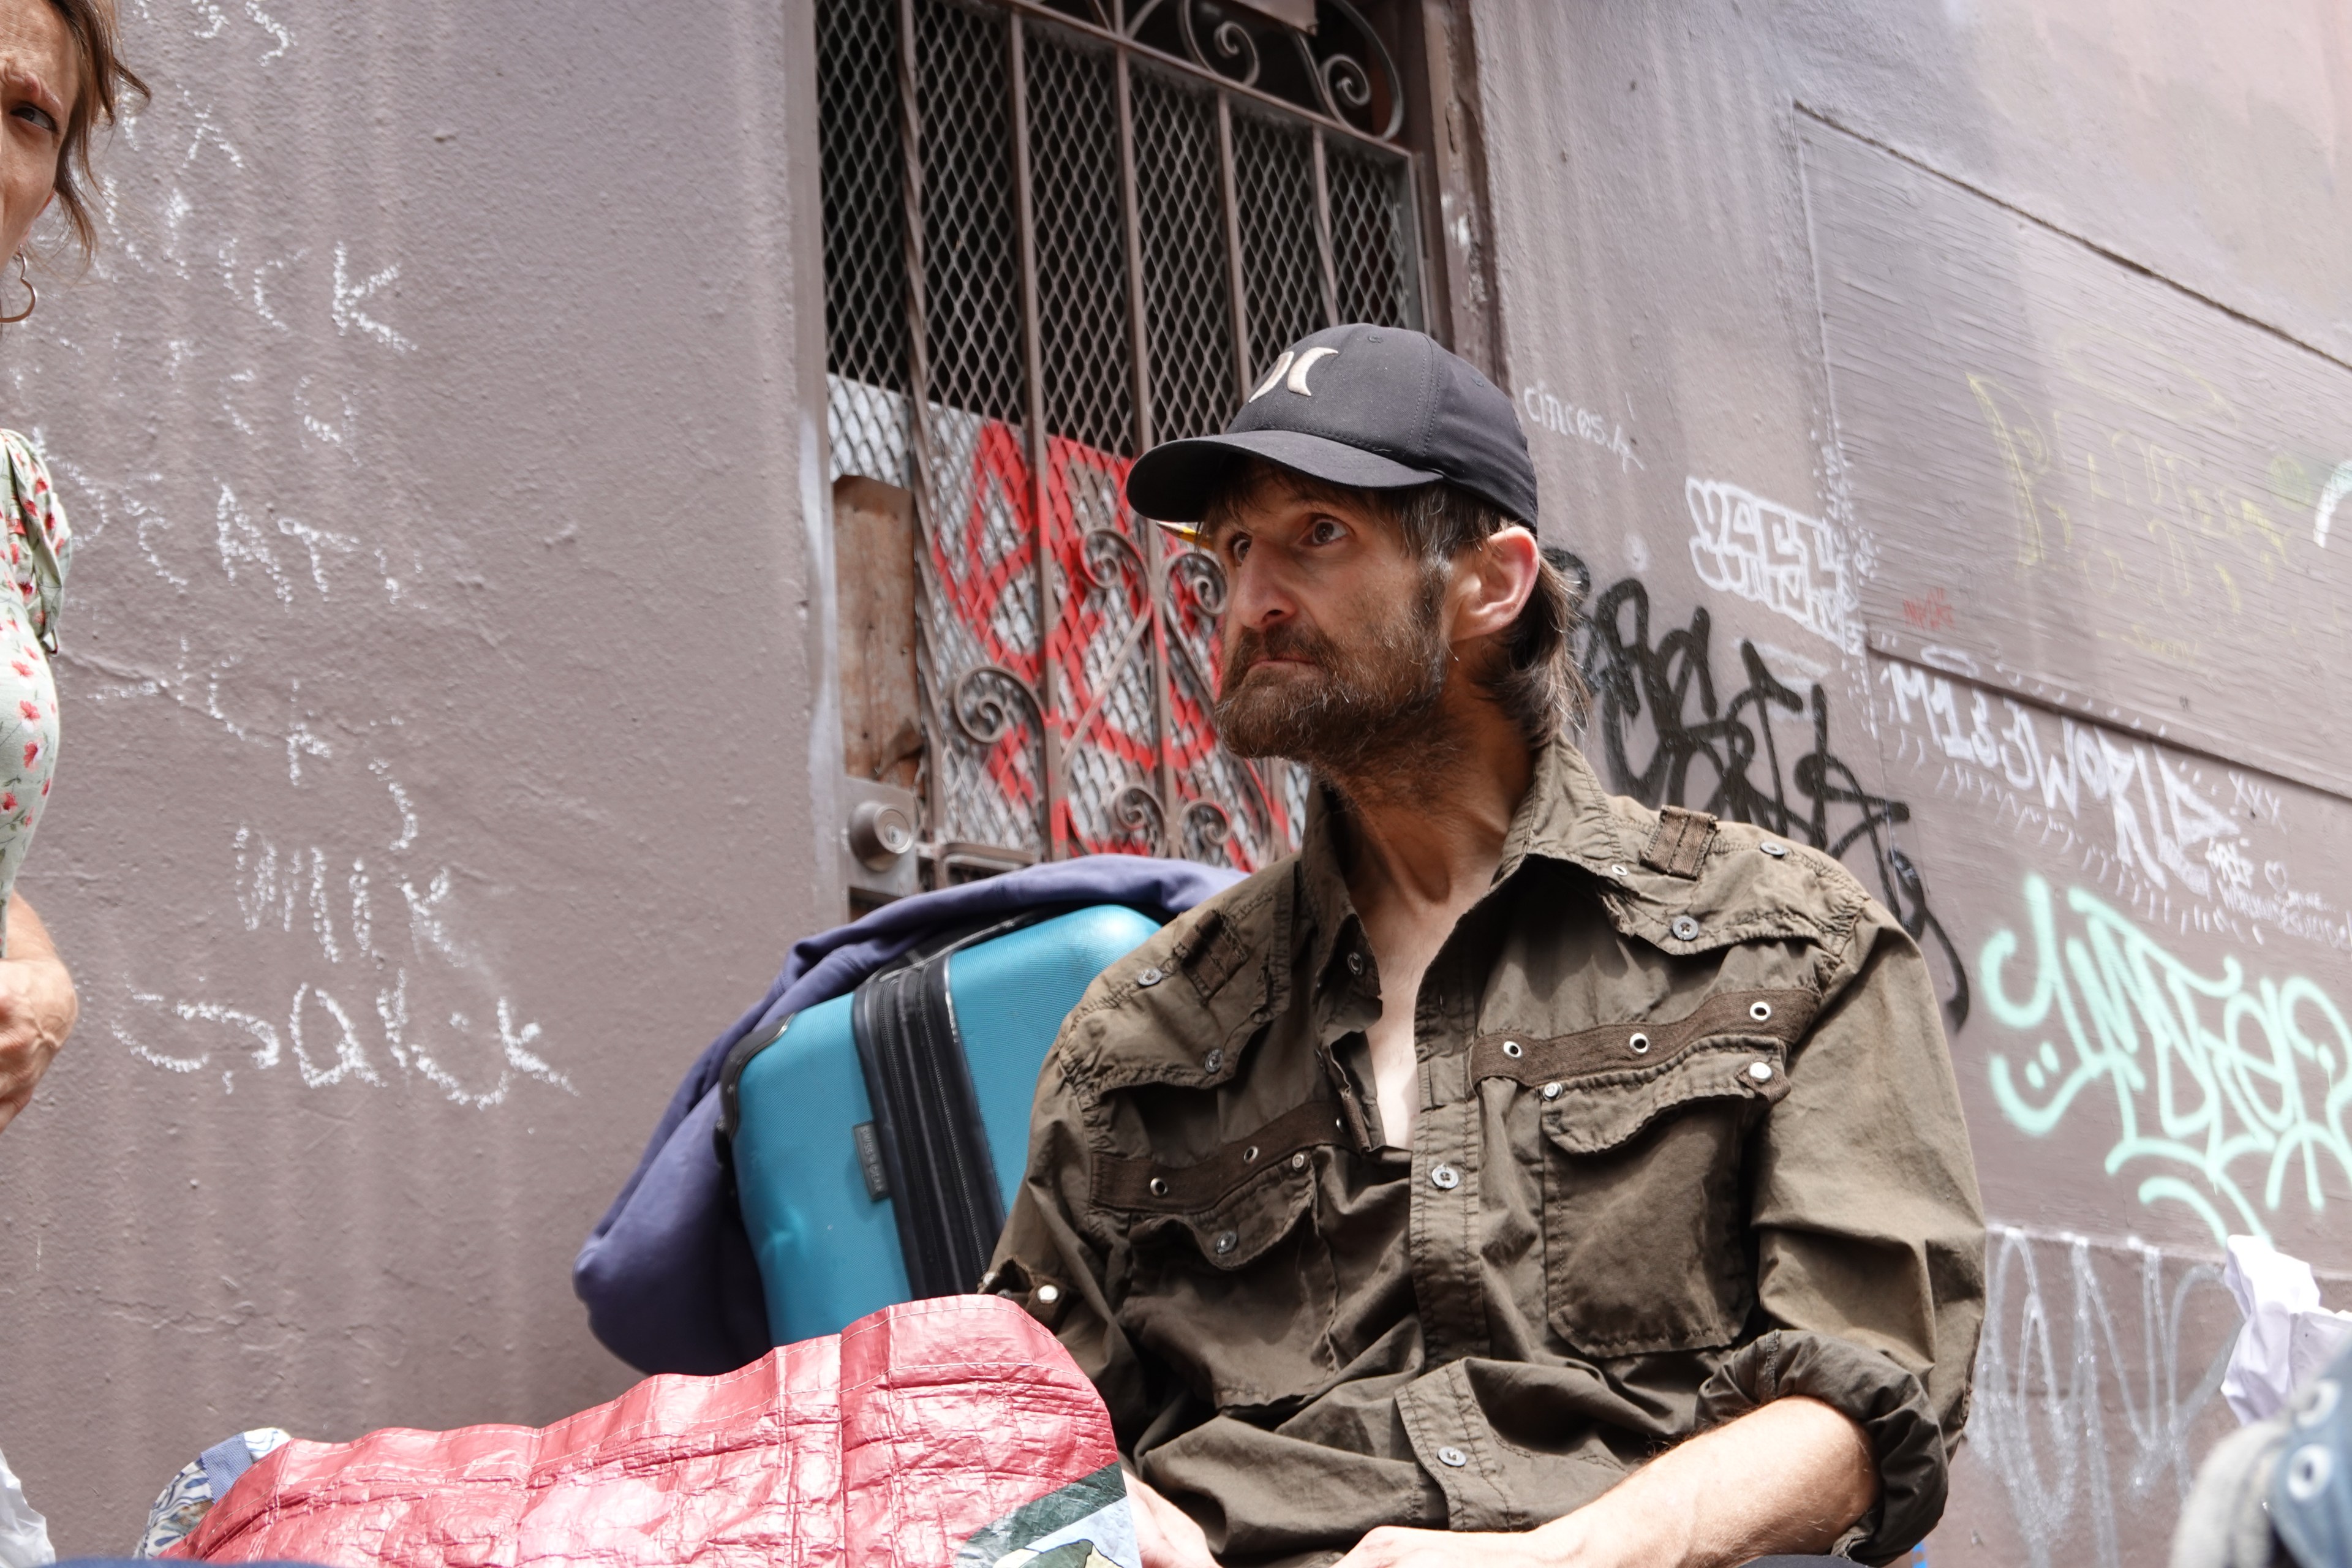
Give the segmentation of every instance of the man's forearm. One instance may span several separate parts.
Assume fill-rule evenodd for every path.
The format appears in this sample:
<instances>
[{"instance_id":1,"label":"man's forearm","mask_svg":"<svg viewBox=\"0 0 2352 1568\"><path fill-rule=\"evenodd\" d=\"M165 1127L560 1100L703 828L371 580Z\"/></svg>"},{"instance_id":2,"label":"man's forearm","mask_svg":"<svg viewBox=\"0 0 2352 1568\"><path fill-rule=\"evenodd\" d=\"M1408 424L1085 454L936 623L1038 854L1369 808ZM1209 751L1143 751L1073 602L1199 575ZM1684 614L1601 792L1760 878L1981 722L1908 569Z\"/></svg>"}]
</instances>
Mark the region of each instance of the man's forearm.
<instances>
[{"instance_id":1,"label":"man's forearm","mask_svg":"<svg viewBox=\"0 0 2352 1568\"><path fill-rule=\"evenodd\" d=\"M1819 1552L1832 1546L1876 1500L1878 1483L1874 1456L1861 1427L1837 1410L1812 1398L1790 1397L1772 1402L1662 1455L1582 1510L1540 1528L1535 1534L1553 1537L1562 1563L1674 1565L1679 1568L1729 1568L1763 1554Z\"/></svg>"},{"instance_id":2,"label":"man's forearm","mask_svg":"<svg viewBox=\"0 0 2352 1568\"><path fill-rule=\"evenodd\" d=\"M1837 1541L1875 1502L1878 1484L1874 1458L1861 1428L1832 1407L1808 1397L1780 1399L1660 1456L1591 1504L1525 1533L1465 1533L1392 1528L1374 1530L1344 1559L1339 1568L1455 1568L1482 1562L1490 1568L1734 1568L1763 1554L1821 1552Z\"/></svg>"}]
</instances>

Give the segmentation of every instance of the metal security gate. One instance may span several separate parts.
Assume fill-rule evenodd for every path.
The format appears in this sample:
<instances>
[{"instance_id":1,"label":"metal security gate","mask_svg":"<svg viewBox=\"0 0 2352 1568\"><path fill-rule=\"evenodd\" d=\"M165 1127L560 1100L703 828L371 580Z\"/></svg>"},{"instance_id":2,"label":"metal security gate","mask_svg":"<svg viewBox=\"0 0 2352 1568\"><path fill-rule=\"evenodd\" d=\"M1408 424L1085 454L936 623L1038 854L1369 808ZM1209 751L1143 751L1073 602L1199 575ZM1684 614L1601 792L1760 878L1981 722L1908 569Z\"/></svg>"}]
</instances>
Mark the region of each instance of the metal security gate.
<instances>
[{"instance_id":1,"label":"metal security gate","mask_svg":"<svg viewBox=\"0 0 2352 1568\"><path fill-rule=\"evenodd\" d=\"M1297 335L1342 321L1419 326L1424 314L1412 158L1401 143L1402 81L1380 37L1345 0L1319 0L1312 31L1213 0L820 0L817 8L832 470L905 488L913 504L922 813L940 880L956 868L1105 850L1174 854L1254 869L1297 845L1307 786L1302 769L1244 763L1216 747L1211 727L1220 568L1129 514L1121 500L1128 464L1154 442L1220 429L1264 367Z\"/></svg>"}]
</instances>

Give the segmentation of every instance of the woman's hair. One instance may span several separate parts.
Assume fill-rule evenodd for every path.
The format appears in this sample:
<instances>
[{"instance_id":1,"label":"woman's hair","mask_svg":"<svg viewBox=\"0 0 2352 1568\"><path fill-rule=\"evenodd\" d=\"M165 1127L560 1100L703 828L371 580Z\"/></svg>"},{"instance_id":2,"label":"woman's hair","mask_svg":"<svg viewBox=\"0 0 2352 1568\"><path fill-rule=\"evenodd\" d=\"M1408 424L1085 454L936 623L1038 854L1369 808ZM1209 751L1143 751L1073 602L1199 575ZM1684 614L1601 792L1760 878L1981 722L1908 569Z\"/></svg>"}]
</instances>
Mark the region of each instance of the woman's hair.
<instances>
[{"instance_id":1,"label":"woman's hair","mask_svg":"<svg viewBox=\"0 0 2352 1568\"><path fill-rule=\"evenodd\" d=\"M1205 509L1196 540L1213 549L1215 537L1265 489L1281 484L1302 495L1348 500L1396 525L1405 544L1433 578L1444 573L1456 556L1507 527L1522 525L1481 498L1442 481L1398 489L1359 489L1330 484L1255 459L1235 464ZM1591 695L1575 659L1574 640L1579 623L1576 588L1549 556L1539 556L1537 581L1526 605L1502 640L1494 665L1478 675L1479 684L1517 726L1530 745L1538 747L1564 730L1582 722Z\"/></svg>"},{"instance_id":2,"label":"woman's hair","mask_svg":"<svg viewBox=\"0 0 2352 1568\"><path fill-rule=\"evenodd\" d=\"M64 130L55 179L55 194L77 247L86 258L94 250L97 237L85 185L96 180L90 159L90 131L101 120L111 126L125 95L151 96L144 81L123 62L118 51L119 31L115 0L47 0L75 38L79 75L72 107Z\"/></svg>"}]
</instances>

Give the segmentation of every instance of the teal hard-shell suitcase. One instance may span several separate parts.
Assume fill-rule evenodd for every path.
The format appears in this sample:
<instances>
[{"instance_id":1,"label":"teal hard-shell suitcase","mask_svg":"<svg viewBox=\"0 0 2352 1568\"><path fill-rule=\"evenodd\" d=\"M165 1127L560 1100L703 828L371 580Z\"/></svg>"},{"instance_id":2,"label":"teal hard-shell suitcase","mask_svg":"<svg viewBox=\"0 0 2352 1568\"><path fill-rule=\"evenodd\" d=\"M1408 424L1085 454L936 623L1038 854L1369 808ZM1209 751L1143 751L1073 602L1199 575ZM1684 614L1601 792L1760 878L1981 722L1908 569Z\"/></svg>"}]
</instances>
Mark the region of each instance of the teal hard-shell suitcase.
<instances>
[{"instance_id":1,"label":"teal hard-shell suitcase","mask_svg":"<svg viewBox=\"0 0 2352 1568\"><path fill-rule=\"evenodd\" d=\"M801 1011L777 1030L732 1051L722 1079L722 1130L743 1219L760 1271L772 1342L781 1344L839 1331L849 1321L897 1301L974 1289L1025 1166L1030 1115L1039 1070L1063 1021L1097 974L1159 929L1155 921L1126 906L1099 906L977 931L869 978L853 993Z\"/></svg>"}]
</instances>

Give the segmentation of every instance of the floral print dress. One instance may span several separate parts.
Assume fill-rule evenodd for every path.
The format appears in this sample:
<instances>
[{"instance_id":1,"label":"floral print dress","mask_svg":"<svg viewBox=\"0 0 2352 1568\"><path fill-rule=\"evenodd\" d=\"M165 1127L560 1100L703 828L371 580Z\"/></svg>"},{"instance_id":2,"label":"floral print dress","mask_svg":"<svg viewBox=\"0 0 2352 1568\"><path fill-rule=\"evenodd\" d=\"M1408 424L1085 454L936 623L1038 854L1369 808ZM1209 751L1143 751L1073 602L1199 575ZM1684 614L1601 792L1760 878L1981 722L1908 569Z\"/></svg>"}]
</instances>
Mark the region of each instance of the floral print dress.
<instances>
[{"instance_id":1,"label":"floral print dress","mask_svg":"<svg viewBox=\"0 0 2352 1568\"><path fill-rule=\"evenodd\" d=\"M26 437L0 428L0 458L5 458L5 559L16 593L0 592L0 942L5 942L5 903L49 794L58 734L58 707L48 658L57 649L56 625L71 551L70 531L44 465Z\"/></svg>"}]
</instances>

